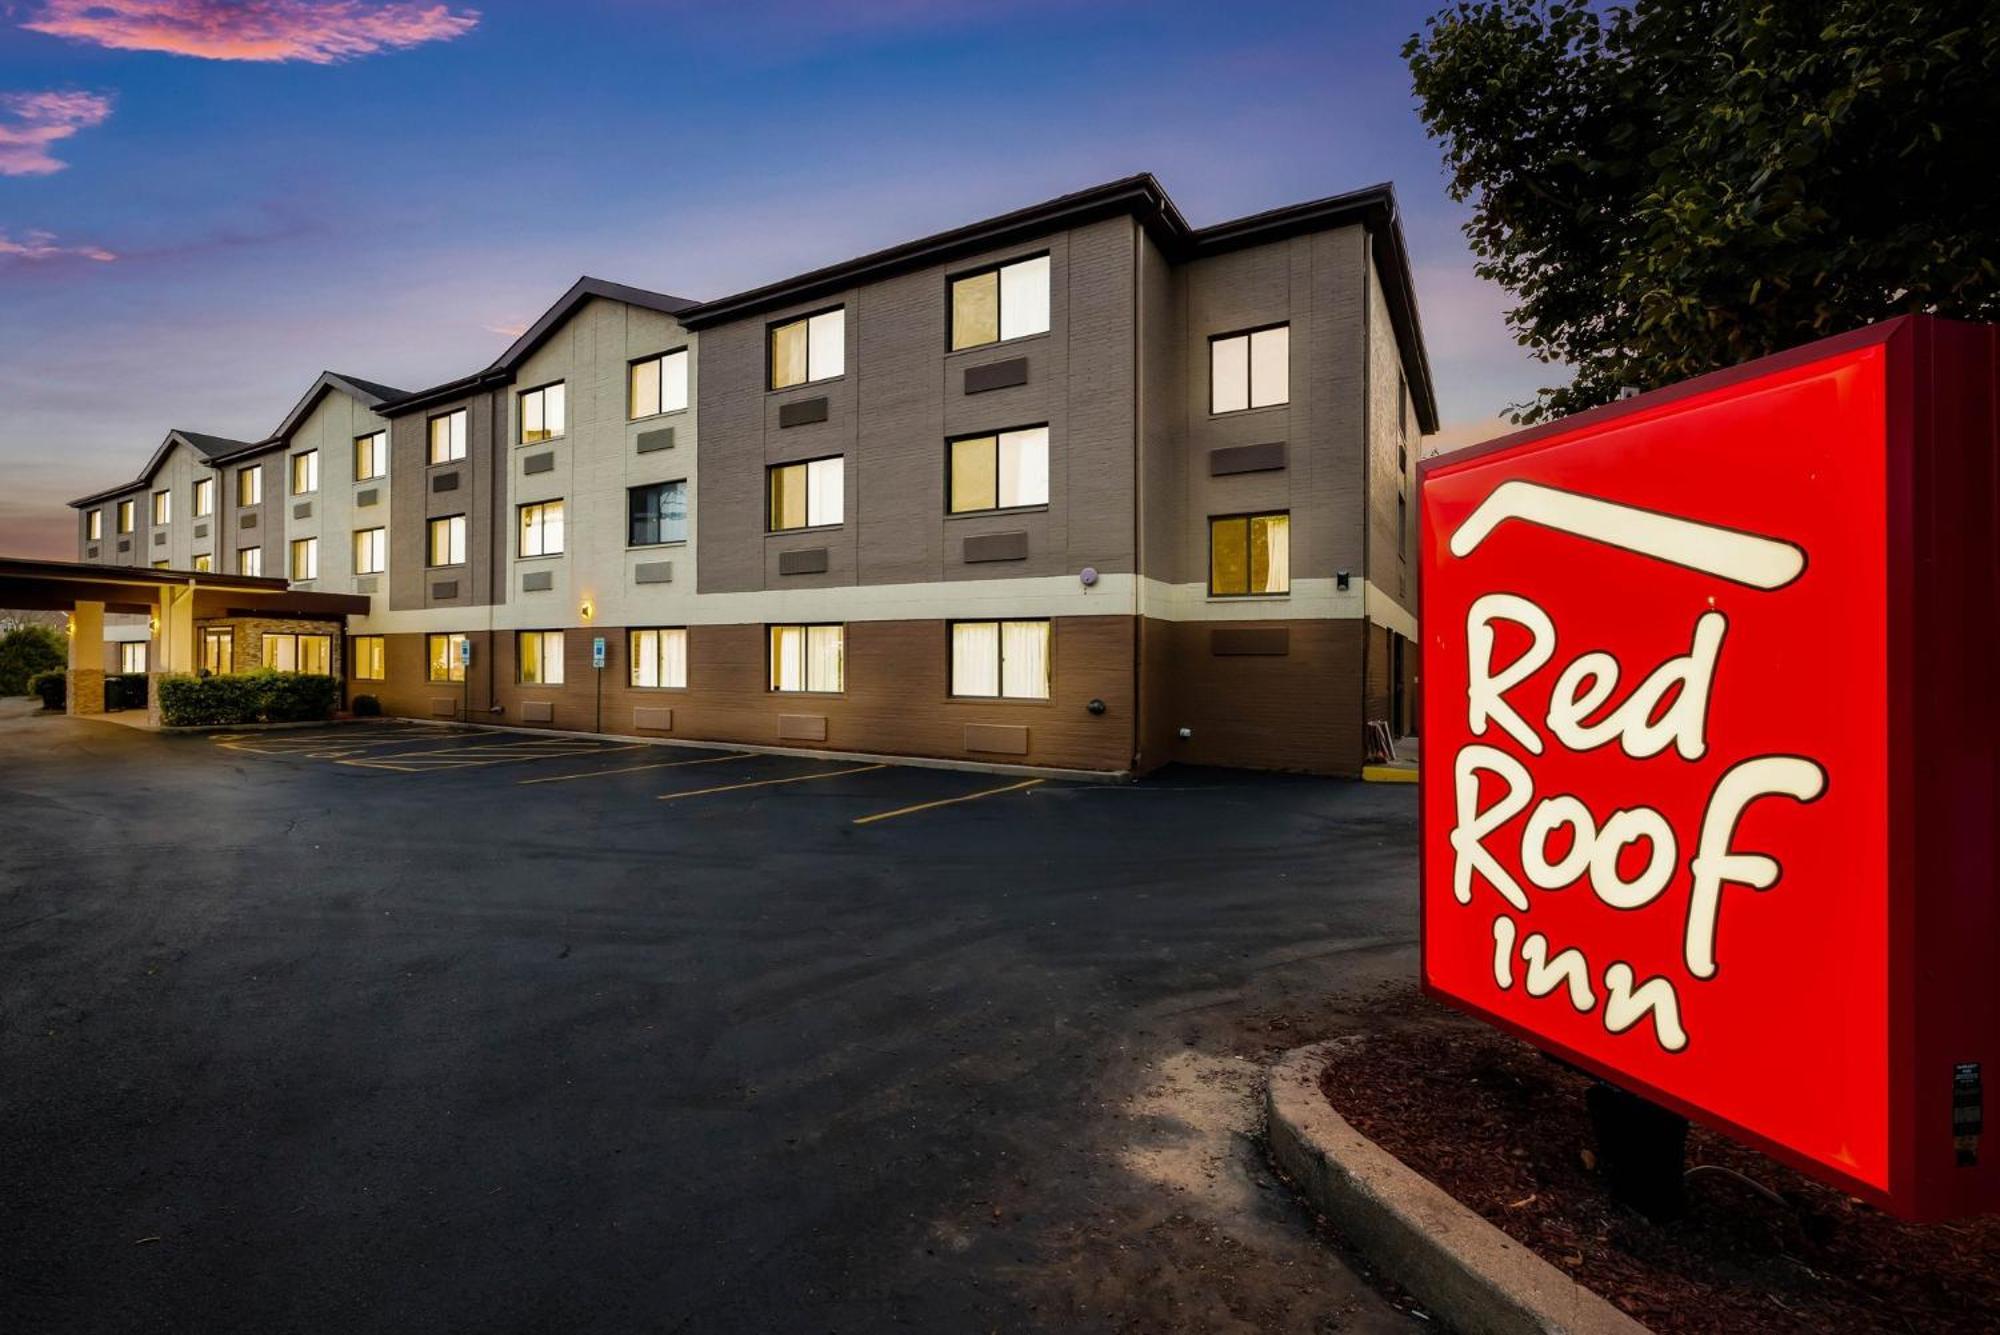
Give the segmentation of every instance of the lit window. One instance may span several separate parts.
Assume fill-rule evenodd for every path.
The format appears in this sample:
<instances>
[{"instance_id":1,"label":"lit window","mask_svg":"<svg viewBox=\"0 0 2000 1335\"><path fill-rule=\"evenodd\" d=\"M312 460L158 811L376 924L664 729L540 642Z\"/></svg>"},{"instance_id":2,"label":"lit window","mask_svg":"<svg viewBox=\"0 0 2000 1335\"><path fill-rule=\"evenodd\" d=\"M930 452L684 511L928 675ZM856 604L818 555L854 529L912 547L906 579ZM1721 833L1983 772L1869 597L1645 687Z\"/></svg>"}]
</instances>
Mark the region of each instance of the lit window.
<instances>
[{"instance_id":1,"label":"lit window","mask_svg":"<svg viewBox=\"0 0 2000 1335\"><path fill-rule=\"evenodd\" d=\"M147 670L147 659L148 643L144 641L129 641L120 643L120 670L122 674L144 674Z\"/></svg>"},{"instance_id":2,"label":"lit window","mask_svg":"<svg viewBox=\"0 0 2000 1335\"><path fill-rule=\"evenodd\" d=\"M951 281L951 347L955 350L1047 332L1049 325L1050 257L1043 255L956 278Z\"/></svg>"},{"instance_id":3,"label":"lit window","mask_svg":"<svg viewBox=\"0 0 2000 1335\"><path fill-rule=\"evenodd\" d=\"M354 532L354 566L356 575L381 574L386 568L386 529L378 527Z\"/></svg>"},{"instance_id":4,"label":"lit window","mask_svg":"<svg viewBox=\"0 0 2000 1335\"><path fill-rule=\"evenodd\" d=\"M228 627L205 627L202 633L201 666L203 670L212 674L226 674L234 671L233 640L233 630Z\"/></svg>"},{"instance_id":5,"label":"lit window","mask_svg":"<svg viewBox=\"0 0 2000 1335\"><path fill-rule=\"evenodd\" d=\"M238 505L246 507L260 504L262 497L262 465L254 465L237 470Z\"/></svg>"},{"instance_id":6,"label":"lit window","mask_svg":"<svg viewBox=\"0 0 2000 1335\"><path fill-rule=\"evenodd\" d=\"M331 637L325 634L266 633L262 637L262 663L267 668L321 675L331 675Z\"/></svg>"},{"instance_id":7,"label":"lit window","mask_svg":"<svg viewBox=\"0 0 2000 1335\"><path fill-rule=\"evenodd\" d=\"M103 512L99 510L90 510L87 515L87 540L92 541L100 541L102 537L102 528Z\"/></svg>"},{"instance_id":8,"label":"lit window","mask_svg":"<svg viewBox=\"0 0 2000 1335\"><path fill-rule=\"evenodd\" d=\"M318 450L308 450L292 456L290 462L291 491L293 495L304 495L316 492L319 485Z\"/></svg>"},{"instance_id":9,"label":"lit window","mask_svg":"<svg viewBox=\"0 0 2000 1335\"><path fill-rule=\"evenodd\" d=\"M351 638L351 659L353 676L358 680L379 681L386 679L386 642L384 636L356 636Z\"/></svg>"},{"instance_id":10,"label":"lit window","mask_svg":"<svg viewBox=\"0 0 2000 1335\"><path fill-rule=\"evenodd\" d=\"M774 692L840 692L844 690L844 625L773 625L770 629L770 686Z\"/></svg>"},{"instance_id":11,"label":"lit window","mask_svg":"<svg viewBox=\"0 0 2000 1335\"><path fill-rule=\"evenodd\" d=\"M1212 380L1211 412L1218 414L1287 403L1289 398L1289 329L1285 324L1269 328L1213 338L1210 343Z\"/></svg>"},{"instance_id":12,"label":"lit window","mask_svg":"<svg viewBox=\"0 0 2000 1335\"><path fill-rule=\"evenodd\" d=\"M1209 590L1211 595L1281 594L1289 592L1289 515L1277 514L1217 517L1210 520L1211 552Z\"/></svg>"},{"instance_id":13,"label":"lit window","mask_svg":"<svg viewBox=\"0 0 2000 1335\"><path fill-rule=\"evenodd\" d=\"M151 563L151 568L157 570L163 570L171 568L169 560L156 560Z\"/></svg>"},{"instance_id":14,"label":"lit window","mask_svg":"<svg viewBox=\"0 0 2000 1335\"><path fill-rule=\"evenodd\" d=\"M197 518L211 516L214 508L214 478L198 478L192 485L193 515Z\"/></svg>"},{"instance_id":15,"label":"lit window","mask_svg":"<svg viewBox=\"0 0 2000 1335\"><path fill-rule=\"evenodd\" d=\"M564 551L564 503L559 500L519 506L519 557L537 557L559 555Z\"/></svg>"},{"instance_id":16,"label":"lit window","mask_svg":"<svg viewBox=\"0 0 2000 1335\"><path fill-rule=\"evenodd\" d=\"M387 457L387 433L379 431L354 438L354 481L366 481L378 479L386 475Z\"/></svg>"},{"instance_id":17,"label":"lit window","mask_svg":"<svg viewBox=\"0 0 2000 1335\"><path fill-rule=\"evenodd\" d=\"M840 524L842 520L844 483L843 458L833 457L794 464L772 467L769 471L769 527L772 532Z\"/></svg>"},{"instance_id":18,"label":"lit window","mask_svg":"<svg viewBox=\"0 0 2000 1335\"><path fill-rule=\"evenodd\" d=\"M641 688L684 688L687 684L687 631L682 628L632 630L629 639L630 685Z\"/></svg>"},{"instance_id":19,"label":"lit window","mask_svg":"<svg viewBox=\"0 0 2000 1335\"><path fill-rule=\"evenodd\" d=\"M836 309L772 326L769 333L770 387L776 389L839 377L844 373L844 309Z\"/></svg>"},{"instance_id":20,"label":"lit window","mask_svg":"<svg viewBox=\"0 0 2000 1335\"><path fill-rule=\"evenodd\" d=\"M631 363L629 370L628 395L628 417L634 420L662 413L682 410L688 407L688 351L681 349Z\"/></svg>"},{"instance_id":21,"label":"lit window","mask_svg":"<svg viewBox=\"0 0 2000 1335\"><path fill-rule=\"evenodd\" d=\"M520 423L520 443L534 443L564 435L566 390L563 381L519 393Z\"/></svg>"},{"instance_id":22,"label":"lit window","mask_svg":"<svg viewBox=\"0 0 2000 1335\"><path fill-rule=\"evenodd\" d=\"M1050 658L1051 624L1048 620L1014 621L957 622L951 626L951 692L952 696L1021 699L1048 699L1050 694Z\"/></svg>"},{"instance_id":23,"label":"lit window","mask_svg":"<svg viewBox=\"0 0 2000 1335\"><path fill-rule=\"evenodd\" d=\"M129 534L134 531L136 516L136 502L131 500L123 500L118 503L117 510L117 531L121 534Z\"/></svg>"},{"instance_id":24,"label":"lit window","mask_svg":"<svg viewBox=\"0 0 2000 1335\"><path fill-rule=\"evenodd\" d=\"M167 525L171 522L172 506L172 494L170 490L163 490L152 493L151 503L152 523L157 526Z\"/></svg>"},{"instance_id":25,"label":"lit window","mask_svg":"<svg viewBox=\"0 0 2000 1335\"><path fill-rule=\"evenodd\" d=\"M562 631L524 631L517 634L519 681L526 684L561 685L564 680L564 636Z\"/></svg>"},{"instance_id":26,"label":"lit window","mask_svg":"<svg viewBox=\"0 0 2000 1335\"><path fill-rule=\"evenodd\" d=\"M428 680L432 682L464 682L468 655L468 638L462 633L427 635Z\"/></svg>"},{"instance_id":27,"label":"lit window","mask_svg":"<svg viewBox=\"0 0 2000 1335\"><path fill-rule=\"evenodd\" d=\"M310 581L317 579L317 563L318 539L314 537L292 540L290 544L290 578L294 581Z\"/></svg>"},{"instance_id":28,"label":"lit window","mask_svg":"<svg viewBox=\"0 0 2000 1335\"><path fill-rule=\"evenodd\" d=\"M466 517L461 515L432 519L428 523L428 565L432 567L459 565L465 563L466 541Z\"/></svg>"},{"instance_id":29,"label":"lit window","mask_svg":"<svg viewBox=\"0 0 2000 1335\"><path fill-rule=\"evenodd\" d=\"M1048 428L1039 426L950 441L950 510L953 514L1043 504L1048 502Z\"/></svg>"},{"instance_id":30,"label":"lit window","mask_svg":"<svg viewBox=\"0 0 2000 1335\"><path fill-rule=\"evenodd\" d=\"M634 547L685 541L687 535L686 484L683 480L628 489L629 511L628 545Z\"/></svg>"},{"instance_id":31,"label":"lit window","mask_svg":"<svg viewBox=\"0 0 2000 1335\"><path fill-rule=\"evenodd\" d=\"M192 570L205 573L212 571L212 556L208 553L198 553L193 556Z\"/></svg>"},{"instance_id":32,"label":"lit window","mask_svg":"<svg viewBox=\"0 0 2000 1335\"><path fill-rule=\"evenodd\" d=\"M429 462L436 465L466 458L467 425L467 410L461 409L430 418L428 422Z\"/></svg>"},{"instance_id":33,"label":"lit window","mask_svg":"<svg viewBox=\"0 0 2000 1335\"><path fill-rule=\"evenodd\" d=\"M249 576L261 576L261 547L238 548L237 555L237 574Z\"/></svg>"}]
</instances>

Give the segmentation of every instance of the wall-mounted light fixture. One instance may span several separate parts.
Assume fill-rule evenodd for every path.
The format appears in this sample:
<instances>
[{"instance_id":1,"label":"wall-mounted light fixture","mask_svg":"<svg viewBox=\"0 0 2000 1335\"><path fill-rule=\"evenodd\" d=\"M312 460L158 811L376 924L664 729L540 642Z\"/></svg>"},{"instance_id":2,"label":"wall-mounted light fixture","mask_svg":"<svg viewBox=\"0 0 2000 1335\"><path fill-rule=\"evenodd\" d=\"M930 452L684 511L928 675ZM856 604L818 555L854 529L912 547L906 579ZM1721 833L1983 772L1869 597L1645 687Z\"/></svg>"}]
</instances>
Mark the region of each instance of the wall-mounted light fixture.
<instances>
[{"instance_id":1,"label":"wall-mounted light fixture","mask_svg":"<svg viewBox=\"0 0 2000 1335\"><path fill-rule=\"evenodd\" d=\"M1350 571L1343 569L1336 572L1336 580L1337 590L1343 592L1350 591Z\"/></svg>"},{"instance_id":2,"label":"wall-mounted light fixture","mask_svg":"<svg viewBox=\"0 0 2000 1335\"><path fill-rule=\"evenodd\" d=\"M587 622L591 619L594 613L594 604L588 597L580 602L579 611L581 619Z\"/></svg>"}]
</instances>

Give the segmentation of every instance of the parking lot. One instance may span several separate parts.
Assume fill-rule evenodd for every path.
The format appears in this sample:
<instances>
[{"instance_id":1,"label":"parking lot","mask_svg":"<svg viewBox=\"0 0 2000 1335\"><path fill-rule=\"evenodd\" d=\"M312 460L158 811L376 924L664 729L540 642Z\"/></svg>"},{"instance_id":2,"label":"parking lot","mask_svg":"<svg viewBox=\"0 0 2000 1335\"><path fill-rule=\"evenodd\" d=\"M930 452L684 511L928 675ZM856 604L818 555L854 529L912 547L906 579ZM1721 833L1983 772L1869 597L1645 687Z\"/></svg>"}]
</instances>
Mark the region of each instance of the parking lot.
<instances>
[{"instance_id":1,"label":"parking lot","mask_svg":"<svg viewBox=\"0 0 2000 1335\"><path fill-rule=\"evenodd\" d=\"M1257 1063L1414 966L1414 788L1176 770L1137 784L1107 784L398 722L172 737L19 712L0 715L0 1306L5 1330L1262 1329L1405 1329L1407 1320L1349 1268L1263 1167L1254 1124Z\"/></svg>"}]
</instances>

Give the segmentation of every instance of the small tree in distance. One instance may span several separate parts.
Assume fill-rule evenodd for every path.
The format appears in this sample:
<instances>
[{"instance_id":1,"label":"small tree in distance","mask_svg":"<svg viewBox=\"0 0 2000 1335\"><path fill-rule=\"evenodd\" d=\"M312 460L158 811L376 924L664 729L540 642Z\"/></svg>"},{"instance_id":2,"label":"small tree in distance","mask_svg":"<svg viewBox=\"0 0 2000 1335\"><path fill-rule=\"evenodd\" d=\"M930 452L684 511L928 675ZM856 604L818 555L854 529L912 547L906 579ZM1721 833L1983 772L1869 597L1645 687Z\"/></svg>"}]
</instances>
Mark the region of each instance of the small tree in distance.
<instances>
[{"instance_id":1,"label":"small tree in distance","mask_svg":"<svg viewBox=\"0 0 2000 1335\"><path fill-rule=\"evenodd\" d=\"M1612 400L1625 385L1651 388L1905 312L1929 312L1967 319L2000 319L2000 30L1989 0L1869 0L1760 4L1731 0L1642 0L1627 10L1533 0L1471 0L1436 15L1403 48L1426 127L1443 145L1453 197L1475 209L1466 229L1481 275L1505 286L1518 301L1507 317L1517 340L1545 362L1569 364L1575 379L1514 410L1518 421L1541 421Z\"/></svg>"},{"instance_id":2,"label":"small tree in distance","mask_svg":"<svg viewBox=\"0 0 2000 1335\"><path fill-rule=\"evenodd\" d=\"M25 695L29 693L29 680L38 674L66 666L68 650L67 641L61 633L43 625L29 624L9 631L0 638L0 697Z\"/></svg>"}]
</instances>

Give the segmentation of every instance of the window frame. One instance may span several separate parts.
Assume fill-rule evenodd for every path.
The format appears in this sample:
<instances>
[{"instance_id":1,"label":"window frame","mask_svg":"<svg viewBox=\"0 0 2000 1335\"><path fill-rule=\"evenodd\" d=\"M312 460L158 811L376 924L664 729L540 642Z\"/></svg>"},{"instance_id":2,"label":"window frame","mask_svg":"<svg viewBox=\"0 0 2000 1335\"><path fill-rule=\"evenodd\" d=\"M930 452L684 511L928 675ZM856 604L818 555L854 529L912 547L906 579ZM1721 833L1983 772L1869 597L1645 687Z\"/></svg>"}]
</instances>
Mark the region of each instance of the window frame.
<instances>
[{"instance_id":1,"label":"window frame","mask_svg":"<svg viewBox=\"0 0 2000 1335\"><path fill-rule=\"evenodd\" d=\"M428 684L461 684L466 681L469 664L464 661L456 650L456 642L469 642L469 634L464 632L431 632L426 634L426 680ZM446 674L440 678L434 672L438 659L433 647L436 641L444 641Z\"/></svg>"},{"instance_id":2,"label":"window frame","mask_svg":"<svg viewBox=\"0 0 2000 1335\"><path fill-rule=\"evenodd\" d=\"M213 573L213 560L212 553L205 552L192 554L191 570L197 573Z\"/></svg>"},{"instance_id":3,"label":"window frame","mask_svg":"<svg viewBox=\"0 0 2000 1335\"><path fill-rule=\"evenodd\" d=\"M318 580L318 538L316 534L303 537L290 539L288 543L288 578L293 582L309 582ZM302 551L308 557L309 573L298 574L299 558Z\"/></svg>"},{"instance_id":4,"label":"window frame","mask_svg":"<svg viewBox=\"0 0 2000 1335\"><path fill-rule=\"evenodd\" d=\"M379 525L352 531L352 551L353 573L358 576L372 576L386 574L387 562L386 526ZM370 535L378 535L367 544L371 549L368 556L376 563L371 567L364 567L362 559L363 539ZM377 547L381 550L379 560L372 549Z\"/></svg>"},{"instance_id":5,"label":"window frame","mask_svg":"<svg viewBox=\"0 0 2000 1335\"><path fill-rule=\"evenodd\" d=\"M848 622L799 622L767 623L765 640L767 656L767 694L830 696L845 694L845 670L846 666L845 633ZM831 689L813 687L810 683L810 630L834 627L840 632L840 684ZM777 649L777 633L784 630L797 630L805 633L806 657L804 661L806 685L799 688L785 688L778 684L779 664Z\"/></svg>"},{"instance_id":6,"label":"window frame","mask_svg":"<svg viewBox=\"0 0 2000 1335\"><path fill-rule=\"evenodd\" d=\"M1290 520L1293 512L1288 509L1239 512L1208 515L1207 520L1208 538L1206 588L1206 596L1211 599L1224 598L1281 598L1290 596L1292 583L1290 555ZM1249 534L1251 522L1258 519L1271 519L1280 517L1286 520L1286 587L1281 590L1249 590ZM1217 592L1214 581L1215 535L1217 524L1240 520L1244 523L1246 591L1238 593Z\"/></svg>"},{"instance_id":7,"label":"window frame","mask_svg":"<svg viewBox=\"0 0 2000 1335\"><path fill-rule=\"evenodd\" d=\"M1052 330L1054 277L1052 251L1045 249L945 275L945 297L946 311L945 330L947 355L984 349L1047 335ZM1049 260L1047 305L1049 309L1049 322L1041 330L1008 336L1004 334L1004 279L998 276L1007 268L1039 260ZM955 325L956 309L954 289L958 283L990 274L996 275L995 308L996 337L991 340L959 346L955 342Z\"/></svg>"},{"instance_id":8,"label":"window frame","mask_svg":"<svg viewBox=\"0 0 2000 1335\"><path fill-rule=\"evenodd\" d=\"M427 466L443 466L464 461L469 451L469 408L463 406L426 416L426 450ZM437 454L436 424L454 417L464 418L465 427L456 445L457 453L449 453L454 447L448 430L446 445L447 454L441 458Z\"/></svg>"},{"instance_id":9,"label":"window frame","mask_svg":"<svg viewBox=\"0 0 2000 1335\"><path fill-rule=\"evenodd\" d=\"M235 637L234 627L226 625L210 625L202 627L201 638L201 658L200 669L207 671L212 675L229 675L235 671L234 646ZM227 665L219 668L211 664L211 652L219 643L225 651L219 657Z\"/></svg>"},{"instance_id":10,"label":"window frame","mask_svg":"<svg viewBox=\"0 0 2000 1335\"><path fill-rule=\"evenodd\" d=\"M117 502L116 516L117 532L118 536L128 536L136 531L136 498L130 498Z\"/></svg>"},{"instance_id":11,"label":"window frame","mask_svg":"<svg viewBox=\"0 0 2000 1335\"><path fill-rule=\"evenodd\" d=\"M789 534L813 531L832 531L845 525L846 504L845 454L831 454L766 466L765 501L767 526L766 535ZM804 468L806 480L805 507L808 522L799 526L776 528L776 519L772 483L777 473L790 468ZM839 461L841 466L841 518L832 522L815 524L810 521L812 509L811 464Z\"/></svg>"},{"instance_id":12,"label":"window frame","mask_svg":"<svg viewBox=\"0 0 2000 1335\"><path fill-rule=\"evenodd\" d=\"M628 662L627 681L629 689L644 691L687 691L689 634L687 626L650 626L628 628L627 637ZM682 679L678 684L659 681L651 685L644 684L637 680L642 659L638 644L639 636L651 635L656 637L651 659L657 676L665 678L664 661L661 652L666 642L662 637L669 634L678 634L681 638L680 662Z\"/></svg>"},{"instance_id":13,"label":"window frame","mask_svg":"<svg viewBox=\"0 0 2000 1335\"><path fill-rule=\"evenodd\" d=\"M944 455L944 512L947 519L1007 513L1046 511L1050 503L1047 494L1052 476L1049 461L1052 445L1049 422L1043 422L965 433L946 437ZM999 473L1000 438L1005 435L1037 430L1043 431L1044 467L1043 471L1045 494L1042 500L1011 505L1000 504ZM993 439L993 450L996 505L989 507L954 509L953 504L956 446L963 442L989 438Z\"/></svg>"},{"instance_id":14,"label":"window frame","mask_svg":"<svg viewBox=\"0 0 2000 1335\"><path fill-rule=\"evenodd\" d=\"M466 549L469 545L469 527L466 514L460 513L452 515L432 516L426 518L426 569L450 569L467 564ZM440 563L433 559L436 554L435 533L438 525L448 525L457 520L459 537L456 559L449 559ZM447 540L447 557L451 556L451 542Z\"/></svg>"},{"instance_id":15,"label":"window frame","mask_svg":"<svg viewBox=\"0 0 2000 1335\"><path fill-rule=\"evenodd\" d=\"M970 617L946 620L946 674L947 696L953 700L1048 705L1053 700L1054 656L1054 617L1015 617L1009 618ZM1005 626L1031 624L1044 626L1046 634L1044 694L1035 696L1010 695L1005 692ZM959 626L994 626L996 634L996 680L1001 690L995 695L964 694L956 689L957 648L956 635Z\"/></svg>"},{"instance_id":16,"label":"window frame","mask_svg":"<svg viewBox=\"0 0 2000 1335\"><path fill-rule=\"evenodd\" d=\"M565 498L552 498L545 500L516 504L516 560L536 560L566 555L567 521ZM528 528L528 511L546 511L552 507L558 512L556 526L558 546L551 550L547 548L549 526L546 514L539 517L537 525L543 546L542 550L531 552L527 550Z\"/></svg>"},{"instance_id":17,"label":"window frame","mask_svg":"<svg viewBox=\"0 0 2000 1335\"><path fill-rule=\"evenodd\" d=\"M1286 319L1209 335L1207 340L1209 393L1208 398L1208 412L1211 417L1228 416L1289 406L1292 383L1290 366L1291 348L1289 332L1292 321ZM1266 404L1253 404L1251 388L1255 381L1254 366L1251 360L1252 340L1254 335L1284 328L1287 332L1286 351L1286 394L1282 400ZM1216 406L1216 378L1214 372L1215 347L1216 343L1242 337L1245 341L1245 407L1220 409Z\"/></svg>"},{"instance_id":18,"label":"window frame","mask_svg":"<svg viewBox=\"0 0 2000 1335\"><path fill-rule=\"evenodd\" d=\"M350 635L348 662L350 674L355 681L386 682L386 636L378 635Z\"/></svg>"},{"instance_id":19,"label":"window frame","mask_svg":"<svg viewBox=\"0 0 2000 1335\"><path fill-rule=\"evenodd\" d=\"M766 393L778 393L831 382L845 378L847 372L845 302L825 306L809 312L767 322L764 339L766 359ZM842 349L842 363L840 372L824 376L814 376L811 360L810 321L833 312L842 313L841 345ZM804 379L783 385L776 384L775 334L795 324L807 325L807 359Z\"/></svg>"},{"instance_id":20,"label":"window frame","mask_svg":"<svg viewBox=\"0 0 2000 1335\"><path fill-rule=\"evenodd\" d=\"M262 477L263 465L260 463L238 467L236 478L237 505L239 509L262 505L263 501Z\"/></svg>"},{"instance_id":21,"label":"window frame","mask_svg":"<svg viewBox=\"0 0 2000 1335\"><path fill-rule=\"evenodd\" d=\"M566 652L565 632L560 629L524 629L515 631L515 682L520 685L545 686L565 686L564 656ZM537 644L538 675L532 678L527 675L527 657L522 648L532 636ZM548 641L551 636L555 637L558 649L555 659L555 674L552 679L547 672L548 658Z\"/></svg>"},{"instance_id":22,"label":"window frame","mask_svg":"<svg viewBox=\"0 0 2000 1335\"><path fill-rule=\"evenodd\" d=\"M102 507L86 511L86 541L99 542L103 540L103 511Z\"/></svg>"},{"instance_id":23,"label":"window frame","mask_svg":"<svg viewBox=\"0 0 2000 1335\"><path fill-rule=\"evenodd\" d=\"M387 476L388 448L388 430L383 429L353 436L353 481L357 483L377 481ZM365 474L361 471L363 454L363 442L378 442L368 448L367 453L375 470Z\"/></svg>"},{"instance_id":24,"label":"window frame","mask_svg":"<svg viewBox=\"0 0 2000 1335\"><path fill-rule=\"evenodd\" d=\"M140 675L148 672L149 640L120 641L120 671L118 675ZM137 650L138 667L130 666L134 650Z\"/></svg>"},{"instance_id":25,"label":"window frame","mask_svg":"<svg viewBox=\"0 0 2000 1335\"><path fill-rule=\"evenodd\" d=\"M517 391L515 407L516 445L537 445L564 438L567 434L567 380L559 378L540 385ZM543 434L530 439L528 435L526 406L529 397L542 396ZM552 389L561 389L562 429L552 432L547 431L547 392Z\"/></svg>"},{"instance_id":26,"label":"window frame","mask_svg":"<svg viewBox=\"0 0 2000 1335\"><path fill-rule=\"evenodd\" d=\"M168 488L151 492L150 521L153 527L163 527L170 526L172 522L172 489Z\"/></svg>"},{"instance_id":27,"label":"window frame","mask_svg":"<svg viewBox=\"0 0 2000 1335\"><path fill-rule=\"evenodd\" d=\"M292 642L293 667L281 670L317 675L336 676L333 646L334 637L330 632L272 631L260 634L260 665L265 668L272 668L269 651L273 640L288 640ZM304 648L307 641L325 641L326 670L322 673L313 673L300 665L304 660Z\"/></svg>"},{"instance_id":28,"label":"window frame","mask_svg":"<svg viewBox=\"0 0 2000 1335\"><path fill-rule=\"evenodd\" d=\"M687 479L680 478L645 484L627 486L627 550L670 546L685 546L688 541ZM634 527L637 517L634 500L636 493L668 488L681 487L682 505L682 534L678 537L656 537L653 541L645 542L635 540ZM655 514L649 517L655 523L664 522Z\"/></svg>"},{"instance_id":29,"label":"window frame","mask_svg":"<svg viewBox=\"0 0 2000 1335\"><path fill-rule=\"evenodd\" d=\"M216 478L212 476L194 479L191 485L191 517L199 519L213 516Z\"/></svg>"},{"instance_id":30,"label":"window frame","mask_svg":"<svg viewBox=\"0 0 2000 1335\"><path fill-rule=\"evenodd\" d=\"M691 382L692 358L691 345L682 344L649 355L631 359L627 362L626 380L627 422L638 422L689 410L693 405ZM656 365L656 388L657 400L661 405L653 413L635 414L634 374L639 368L649 364ZM666 359L675 356L683 357L686 370L682 373L683 401L680 406L671 409L665 406L665 388L664 366Z\"/></svg>"},{"instance_id":31,"label":"window frame","mask_svg":"<svg viewBox=\"0 0 2000 1335\"><path fill-rule=\"evenodd\" d=\"M263 549L261 544L236 548L236 575L263 578L261 555ZM254 561L250 562L257 567L254 571L245 569L245 554L254 554Z\"/></svg>"},{"instance_id":32,"label":"window frame","mask_svg":"<svg viewBox=\"0 0 2000 1335\"><path fill-rule=\"evenodd\" d=\"M320 481L319 450L314 448L288 455L288 479L291 496L304 496L318 494ZM310 486L303 489L299 488L301 463L309 475L308 479Z\"/></svg>"}]
</instances>

